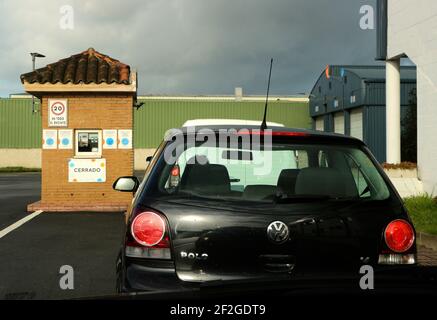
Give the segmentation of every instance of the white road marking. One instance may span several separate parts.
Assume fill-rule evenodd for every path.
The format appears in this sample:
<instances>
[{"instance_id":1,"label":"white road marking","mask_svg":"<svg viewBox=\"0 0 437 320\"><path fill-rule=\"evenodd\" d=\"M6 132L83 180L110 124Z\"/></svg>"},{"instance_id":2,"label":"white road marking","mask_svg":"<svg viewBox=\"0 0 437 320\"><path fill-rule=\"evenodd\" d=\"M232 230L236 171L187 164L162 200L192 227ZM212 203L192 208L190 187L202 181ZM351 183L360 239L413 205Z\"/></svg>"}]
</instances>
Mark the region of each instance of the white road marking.
<instances>
[{"instance_id":1,"label":"white road marking","mask_svg":"<svg viewBox=\"0 0 437 320\"><path fill-rule=\"evenodd\" d=\"M25 223L29 221L37 216L43 212L43 210L38 210L32 213L4 229L0 231L0 239L9 233L23 225Z\"/></svg>"}]
</instances>

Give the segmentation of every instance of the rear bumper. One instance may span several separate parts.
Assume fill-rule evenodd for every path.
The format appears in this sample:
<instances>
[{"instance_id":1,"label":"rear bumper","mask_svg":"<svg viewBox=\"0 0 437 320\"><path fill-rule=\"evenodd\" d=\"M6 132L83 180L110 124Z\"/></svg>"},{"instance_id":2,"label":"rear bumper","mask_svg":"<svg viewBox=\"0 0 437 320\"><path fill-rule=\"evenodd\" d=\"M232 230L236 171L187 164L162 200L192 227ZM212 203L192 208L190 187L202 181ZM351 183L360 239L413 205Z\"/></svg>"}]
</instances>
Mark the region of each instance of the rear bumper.
<instances>
[{"instance_id":1,"label":"rear bumper","mask_svg":"<svg viewBox=\"0 0 437 320\"><path fill-rule=\"evenodd\" d=\"M118 291L122 293L174 291L190 291L203 287L220 286L224 284L229 285L241 283L242 284L252 283L256 284L265 281L271 282L273 278L243 279L206 282L190 282L180 280L174 268L168 264L164 267L155 266L151 267L134 261L130 261L125 264L123 269L119 271L118 275L120 283ZM375 289L381 290L385 287L391 287L399 285L414 284L420 285L420 283L428 282L430 278L436 279L437 275L437 270L433 270L430 274L424 273L423 269L415 265L403 266L374 266ZM362 276L358 269L354 272L308 272L290 275L287 281L276 279L282 285L294 286L300 284L311 284L311 288L323 288L325 283L340 283L348 289L353 289L360 290L360 280Z\"/></svg>"},{"instance_id":2,"label":"rear bumper","mask_svg":"<svg viewBox=\"0 0 437 320\"><path fill-rule=\"evenodd\" d=\"M189 289L193 287L178 279L174 266L173 268L165 267L152 267L133 262L128 262L122 272L117 275L121 278L119 291L127 293L146 291L177 290Z\"/></svg>"}]
</instances>

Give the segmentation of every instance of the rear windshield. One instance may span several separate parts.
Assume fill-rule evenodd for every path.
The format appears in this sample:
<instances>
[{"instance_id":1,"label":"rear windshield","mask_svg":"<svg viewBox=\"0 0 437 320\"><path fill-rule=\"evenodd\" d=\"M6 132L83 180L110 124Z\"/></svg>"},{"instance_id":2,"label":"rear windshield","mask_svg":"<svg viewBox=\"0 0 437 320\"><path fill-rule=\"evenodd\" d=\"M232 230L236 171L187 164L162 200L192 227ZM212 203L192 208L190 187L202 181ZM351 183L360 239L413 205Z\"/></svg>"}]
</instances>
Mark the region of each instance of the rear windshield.
<instances>
[{"instance_id":1,"label":"rear windshield","mask_svg":"<svg viewBox=\"0 0 437 320\"><path fill-rule=\"evenodd\" d=\"M172 157L168 157L170 153L164 149L163 156L167 153L167 160L160 170L158 184L159 195L167 197L190 198L204 198L231 201L267 202L286 203L304 199L337 200L383 200L391 196L388 187L368 155L358 147L352 146L288 143L274 140L270 145L240 145L231 147L227 144L207 145L198 143L191 145L184 144L176 148L171 142L166 146L172 150Z\"/></svg>"}]
</instances>

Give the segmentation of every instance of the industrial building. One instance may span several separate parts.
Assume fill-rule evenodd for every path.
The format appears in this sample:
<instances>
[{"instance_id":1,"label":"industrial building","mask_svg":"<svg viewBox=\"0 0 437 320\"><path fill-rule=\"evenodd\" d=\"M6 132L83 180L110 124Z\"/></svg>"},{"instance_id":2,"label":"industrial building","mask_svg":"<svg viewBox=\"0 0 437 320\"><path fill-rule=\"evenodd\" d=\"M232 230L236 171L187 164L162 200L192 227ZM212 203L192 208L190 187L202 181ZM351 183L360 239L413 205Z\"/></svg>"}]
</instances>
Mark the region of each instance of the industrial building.
<instances>
[{"instance_id":1,"label":"industrial building","mask_svg":"<svg viewBox=\"0 0 437 320\"><path fill-rule=\"evenodd\" d=\"M328 67L321 73L310 94L310 113L313 123L313 128L320 131L333 132L350 135L363 140L369 147L377 159L381 163L386 161L386 115L385 107L386 103L385 90L385 67L377 65L373 66L358 66L337 65ZM401 118L404 116L410 104L411 94L416 87L416 68L411 66L401 67Z\"/></svg>"}]
</instances>

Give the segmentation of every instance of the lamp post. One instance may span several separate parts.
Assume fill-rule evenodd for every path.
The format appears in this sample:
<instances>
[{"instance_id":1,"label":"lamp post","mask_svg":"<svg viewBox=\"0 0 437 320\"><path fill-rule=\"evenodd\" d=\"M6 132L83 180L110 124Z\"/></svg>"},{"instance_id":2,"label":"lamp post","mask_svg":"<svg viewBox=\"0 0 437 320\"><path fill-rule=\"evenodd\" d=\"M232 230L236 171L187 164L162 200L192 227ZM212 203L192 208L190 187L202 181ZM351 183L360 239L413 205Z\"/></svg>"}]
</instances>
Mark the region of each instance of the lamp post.
<instances>
[{"instance_id":1,"label":"lamp post","mask_svg":"<svg viewBox=\"0 0 437 320\"><path fill-rule=\"evenodd\" d=\"M35 64L36 58L43 58L46 56L44 55L39 53L33 52L34 53L30 53L30 54L32 58L32 70L35 71ZM32 94L32 113L38 112L35 109L35 98Z\"/></svg>"}]
</instances>

